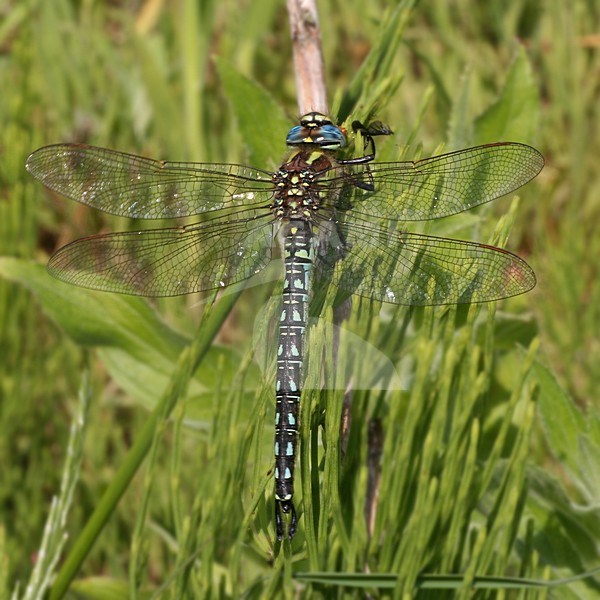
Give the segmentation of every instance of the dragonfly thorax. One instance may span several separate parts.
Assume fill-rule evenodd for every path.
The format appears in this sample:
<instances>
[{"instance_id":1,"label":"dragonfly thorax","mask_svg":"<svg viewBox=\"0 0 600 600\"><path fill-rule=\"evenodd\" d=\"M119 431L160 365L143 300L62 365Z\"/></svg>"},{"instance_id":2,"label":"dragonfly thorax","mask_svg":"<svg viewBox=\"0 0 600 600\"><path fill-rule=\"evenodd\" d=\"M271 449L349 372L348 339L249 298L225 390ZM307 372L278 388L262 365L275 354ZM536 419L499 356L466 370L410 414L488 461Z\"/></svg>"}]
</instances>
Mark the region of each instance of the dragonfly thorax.
<instances>
[{"instance_id":1,"label":"dragonfly thorax","mask_svg":"<svg viewBox=\"0 0 600 600\"><path fill-rule=\"evenodd\" d=\"M310 220L321 205L321 187L318 180L333 167L332 162L324 152L306 152L300 151L293 155L289 161L282 165L278 171L273 174L273 180L275 187L274 199L271 207L276 218L293 219L303 219Z\"/></svg>"}]
</instances>

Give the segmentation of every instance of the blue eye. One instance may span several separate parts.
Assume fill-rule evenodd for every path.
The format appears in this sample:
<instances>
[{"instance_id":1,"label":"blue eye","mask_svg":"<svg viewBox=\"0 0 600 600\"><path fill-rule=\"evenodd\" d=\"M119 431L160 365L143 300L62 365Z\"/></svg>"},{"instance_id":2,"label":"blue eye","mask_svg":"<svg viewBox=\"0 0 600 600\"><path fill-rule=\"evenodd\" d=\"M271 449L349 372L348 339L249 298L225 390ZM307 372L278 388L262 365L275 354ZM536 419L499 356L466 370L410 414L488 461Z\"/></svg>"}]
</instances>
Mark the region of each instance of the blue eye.
<instances>
[{"instance_id":1,"label":"blue eye","mask_svg":"<svg viewBox=\"0 0 600 600\"><path fill-rule=\"evenodd\" d=\"M319 146L327 148L340 148L346 145L346 137L340 128L332 124L328 124L318 128L314 137L315 141Z\"/></svg>"},{"instance_id":2,"label":"blue eye","mask_svg":"<svg viewBox=\"0 0 600 600\"><path fill-rule=\"evenodd\" d=\"M306 135L306 129L298 124L292 128L289 132L286 138L286 145L296 145L304 142Z\"/></svg>"}]
</instances>

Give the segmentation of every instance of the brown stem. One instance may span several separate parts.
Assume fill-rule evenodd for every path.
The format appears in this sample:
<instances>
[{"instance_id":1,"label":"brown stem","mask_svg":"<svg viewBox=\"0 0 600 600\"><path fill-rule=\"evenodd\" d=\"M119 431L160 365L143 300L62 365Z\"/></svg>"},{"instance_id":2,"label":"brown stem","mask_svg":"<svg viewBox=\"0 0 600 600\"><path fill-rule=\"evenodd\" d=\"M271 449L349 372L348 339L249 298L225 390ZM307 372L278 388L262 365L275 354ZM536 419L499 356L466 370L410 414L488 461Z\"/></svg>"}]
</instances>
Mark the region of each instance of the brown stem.
<instances>
[{"instance_id":1,"label":"brown stem","mask_svg":"<svg viewBox=\"0 0 600 600\"><path fill-rule=\"evenodd\" d=\"M312 111L328 113L327 99L325 83L324 66L317 10L315 0L287 0L287 7L289 16L294 57L294 65L296 80L298 105L300 116Z\"/></svg>"},{"instance_id":2,"label":"brown stem","mask_svg":"<svg viewBox=\"0 0 600 600\"><path fill-rule=\"evenodd\" d=\"M373 536L379 496L380 482L381 475L380 470L380 462L383 449L383 430L381 420L376 418L369 423L368 436L368 470L367 493L365 513L369 537Z\"/></svg>"}]
</instances>

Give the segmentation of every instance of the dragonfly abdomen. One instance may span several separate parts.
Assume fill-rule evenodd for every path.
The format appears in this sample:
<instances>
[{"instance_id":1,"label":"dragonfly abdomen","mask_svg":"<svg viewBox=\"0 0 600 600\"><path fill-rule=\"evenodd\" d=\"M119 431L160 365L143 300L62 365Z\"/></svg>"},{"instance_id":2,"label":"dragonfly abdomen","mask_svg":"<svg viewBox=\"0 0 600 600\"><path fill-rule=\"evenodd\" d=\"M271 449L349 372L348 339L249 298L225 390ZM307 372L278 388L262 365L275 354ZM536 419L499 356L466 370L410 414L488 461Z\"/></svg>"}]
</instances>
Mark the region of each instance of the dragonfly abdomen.
<instances>
[{"instance_id":1,"label":"dragonfly abdomen","mask_svg":"<svg viewBox=\"0 0 600 600\"><path fill-rule=\"evenodd\" d=\"M304 340L307 318L310 270L312 265L312 232L310 222L303 220L290 220L286 225L284 240L285 275L282 299L282 309L279 326L279 342L277 354L275 439L275 506L277 535L278 539L283 539L283 524L280 512L292 513L287 535L292 538L296 530L297 522L293 501L293 481L299 419L299 407L302 379L302 368L304 356Z\"/></svg>"}]
</instances>

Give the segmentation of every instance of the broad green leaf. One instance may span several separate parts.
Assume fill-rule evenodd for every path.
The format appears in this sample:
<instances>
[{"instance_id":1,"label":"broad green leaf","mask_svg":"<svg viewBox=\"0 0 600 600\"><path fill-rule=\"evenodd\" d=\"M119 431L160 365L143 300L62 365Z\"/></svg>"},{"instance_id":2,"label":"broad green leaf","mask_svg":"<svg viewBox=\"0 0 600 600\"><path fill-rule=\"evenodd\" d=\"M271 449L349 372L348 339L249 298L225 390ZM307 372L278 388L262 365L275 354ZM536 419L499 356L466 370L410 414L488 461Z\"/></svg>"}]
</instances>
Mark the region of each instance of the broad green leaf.
<instances>
[{"instance_id":1,"label":"broad green leaf","mask_svg":"<svg viewBox=\"0 0 600 600\"><path fill-rule=\"evenodd\" d=\"M475 140L476 144L500 141L510 141L530 143L538 138L539 116L539 101L537 87L532 72L531 67L524 48L520 47L516 58L512 65L501 93L497 101L491 106L475 121Z\"/></svg>"},{"instance_id":2,"label":"broad green leaf","mask_svg":"<svg viewBox=\"0 0 600 600\"><path fill-rule=\"evenodd\" d=\"M42 265L4 256L0 261L0 275L12 281L21 283L33 292L47 314L77 343L89 347L97 347L111 374L126 392L148 408L152 408L163 392L179 355L189 341L171 329L145 300L135 297L93 291L66 284L51 277ZM211 399L213 394L207 393L217 388L223 393L227 392L227 382L232 381L232 374L240 360L238 353L228 348L214 346L209 350L208 355L197 371L188 391L188 398L196 398L194 415L206 415L206 406L197 403L200 398ZM249 389L255 389L260 381L258 369L251 369L246 380Z\"/></svg>"},{"instance_id":3,"label":"broad green leaf","mask_svg":"<svg viewBox=\"0 0 600 600\"><path fill-rule=\"evenodd\" d=\"M283 142L291 124L271 94L257 83L249 79L240 73L228 62L222 59L216 59L216 65L220 78L236 117L240 131L249 151L249 163L253 166L260 168L269 168L274 165L274 158L281 156L285 149Z\"/></svg>"},{"instance_id":4,"label":"broad green leaf","mask_svg":"<svg viewBox=\"0 0 600 600\"><path fill-rule=\"evenodd\" d=\"M600 445L588 435L582 433L579 437L579 451L580 486L587 494L587 499L591 502L597 504L600 497Z\"/></svg>"},{"instance_id":5,"label":"broad green leaf","mask_svg":"<svg viewBox=\"0 0 600 600\"><path fill-rule=\"evenodd\" d=\"M600 535L600 510L596 507L579 506L572 502L561 482L550 472L538 467L530 466L528 470L529 496L527 510L537 523L537 533L535 545L543 561L559 568L567 568L572 572L582 571L585 564L594 564L597 558L597 540Z\"/></svg>"},{"instance_id":6,"label":"broad green leaf","mask_svg":"<svg viewBox=\"0 0 600 600\"><path fill-rule=\"evenodd\" d=\"M86 346L111 346L121 348L141 360L147 358L148 353L153 354L159 352L167 356L176 357L187 343L186 339L168 327L146 301L141 298L93 291L66 284L51 277L43 266L32 262L3 256L0 260L0 275L12 281L23 284L34 293L50 317L64 329L71 338L79 344Z\"/></svg>"},{"instance_id":7,"label":"broad green leaf","mask_svg":"<svg viewBox=\"0 0 600 600\"><path fill-rule=\"evenodd\" d=\"M540 391L538 402L539 413L546 441L550 452L563 464L568 468L572 476L578 479L580 475L580 467L578 459L580 455L579 435L586 430L584 417L572 400L560 386L553 373L537 360L534 364L532 373L538 383Z\"/></svg>"}]
</instances>

